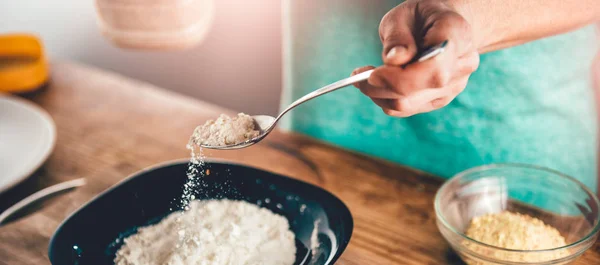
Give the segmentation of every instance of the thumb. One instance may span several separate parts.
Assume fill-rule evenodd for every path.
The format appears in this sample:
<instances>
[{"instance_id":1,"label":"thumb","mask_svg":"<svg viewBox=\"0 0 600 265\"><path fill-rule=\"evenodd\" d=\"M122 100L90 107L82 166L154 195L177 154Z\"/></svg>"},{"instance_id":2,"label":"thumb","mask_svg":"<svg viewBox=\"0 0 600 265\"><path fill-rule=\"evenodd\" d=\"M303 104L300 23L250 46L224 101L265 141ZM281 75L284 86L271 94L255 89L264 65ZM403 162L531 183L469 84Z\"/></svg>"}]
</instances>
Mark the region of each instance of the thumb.
<instances>
[{"instance_id":1,"label":"thumb","mask_svg":"<svg viewBox=\"0 0 600 265\"><path fill-rule=\"evenodd\" d=\"M399 14L388 13L383 19L380 25L380 29L379 31L383 46L383 53L382 55L384 64L396 66L401 66L411 61L417 55L417 47L410 24L413 24L398 18Z\"/></svg>"}]
</instances>

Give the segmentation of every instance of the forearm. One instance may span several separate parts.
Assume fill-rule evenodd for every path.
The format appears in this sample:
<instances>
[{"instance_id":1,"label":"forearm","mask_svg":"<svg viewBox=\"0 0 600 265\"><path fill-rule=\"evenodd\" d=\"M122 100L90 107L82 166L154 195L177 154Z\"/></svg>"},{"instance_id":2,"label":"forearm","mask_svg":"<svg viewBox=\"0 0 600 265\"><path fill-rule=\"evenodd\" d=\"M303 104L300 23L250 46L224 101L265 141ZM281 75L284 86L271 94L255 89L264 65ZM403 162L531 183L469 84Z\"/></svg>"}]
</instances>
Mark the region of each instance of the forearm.
<instances>
[{"instance_id":1,"label":"forearm","mask_svg":"<svg viewBox=\"0 0 600 265\"><path fill-rule=\"evenodd\" d=\"M476 45L480 53L497 50L514 46L538 39L570 31L600 20L600 0L579 0L575 1L559 0L448 0L448 3L455 7L460 14L469 22L473 30Z\"/></svg>"}]
</instances>

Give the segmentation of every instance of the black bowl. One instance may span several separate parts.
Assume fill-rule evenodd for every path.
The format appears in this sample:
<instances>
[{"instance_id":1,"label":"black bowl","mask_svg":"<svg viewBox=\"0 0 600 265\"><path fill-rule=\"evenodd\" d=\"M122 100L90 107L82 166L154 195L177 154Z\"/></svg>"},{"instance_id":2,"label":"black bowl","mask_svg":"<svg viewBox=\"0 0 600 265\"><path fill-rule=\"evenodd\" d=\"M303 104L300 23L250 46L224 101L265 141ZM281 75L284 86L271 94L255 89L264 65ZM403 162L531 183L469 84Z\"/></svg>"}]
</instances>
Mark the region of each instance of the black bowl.
<instances>
[{"instance_id":1,"label":"black bowl","mask_svg":"<svg viewBox=\"0 0 600 265\"><path fill-rule=\"evenodd\" d=\"M182 196L183 186L187 180L186 171L189 165L185 160L163 164L136 173L96 197L76 211L59 226L50 241L48 255L52 264L61 265L114 264L113 260L125 237L135 232L138 227L156 223L169 214L179 209L178 200ZM353 219L347 207L340 200L330 193L316 186L290 178L250 167L223 162L206 162L206 168L210 169L210 174L202 178L198 189L193 192L197 199L226 199L244 200L268 209L287 218L296 238L297 251L295 264L333 264L343 252L351 237L353 226ZM316 251L310 251L311 235L317 220L320 244Z\"/></svg>"}]
</instances>

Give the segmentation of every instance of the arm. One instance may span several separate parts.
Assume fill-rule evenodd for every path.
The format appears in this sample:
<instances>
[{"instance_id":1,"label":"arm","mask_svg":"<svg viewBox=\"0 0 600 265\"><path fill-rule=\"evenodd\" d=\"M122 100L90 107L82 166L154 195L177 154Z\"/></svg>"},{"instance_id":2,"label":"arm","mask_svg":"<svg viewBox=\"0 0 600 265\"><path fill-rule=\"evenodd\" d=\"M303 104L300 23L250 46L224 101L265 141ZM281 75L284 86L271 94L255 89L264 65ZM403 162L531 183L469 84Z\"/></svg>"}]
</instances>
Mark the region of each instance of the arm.
<instances>
[{"instance_id":1,"label":"arm","mask_svg":"<svg viewBox=\"0 0 600 265\"><path fill-rule=\"evenodd\" d=\"M473 29L475 43L481 53L507 48L545 37L568 32L600 20L600 2L596 0L579 0L575 1L555 0L511 0L493 1L471 0L449 0L449 4L455 8L469 23Z\"/></svg>"},{"instance_id":2,"label":"arm","mask_svg":"<svg viewBox=\"0 0 600 265\"><path fill-rule=\"evenodd\" d=\"M368 66L356 69L353 73L358 73L371 69L375 69L369 80L355 85L388 115L400 117L405 117L438 109L447 105L466 87L469 77L479 66L479 54L521 44L530 41L569 31L600 20L600 3L596 0L579 0L575 1L553 0L408 0L388 12L381 20L379 32L383 46L382 55L384 65L376 68ZM440 43L445 40L449 40L446 52L431 60L402 67L413 58L420 49Z\"/></svg>"}]
</instances>

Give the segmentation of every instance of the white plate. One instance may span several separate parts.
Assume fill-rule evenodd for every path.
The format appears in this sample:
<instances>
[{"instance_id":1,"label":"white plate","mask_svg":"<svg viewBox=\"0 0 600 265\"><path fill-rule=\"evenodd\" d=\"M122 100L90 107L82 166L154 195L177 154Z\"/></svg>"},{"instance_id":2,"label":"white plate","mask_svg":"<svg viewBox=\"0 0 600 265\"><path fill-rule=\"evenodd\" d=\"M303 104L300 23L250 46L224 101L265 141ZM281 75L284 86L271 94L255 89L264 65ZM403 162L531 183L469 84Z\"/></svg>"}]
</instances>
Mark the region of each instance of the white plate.
<instances>
[{"instance_id":1,"label":"white plate","mask_svg":"<svg viewBox=\"0 0 600 265\"><path fill-rule=\"evenodd\" d=\"M27 178L30 175L46 160L54 148L56 137L56 132L55 125L49 114L39 107L29 101L17 97L0 94L0 193L5 191Z\"/></svg>"}]
</instances>

